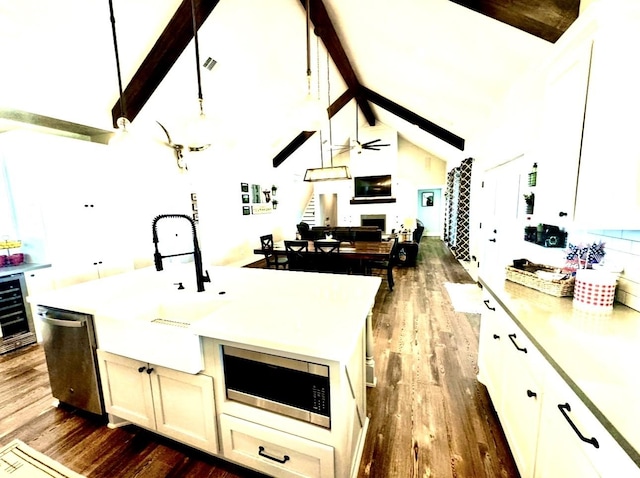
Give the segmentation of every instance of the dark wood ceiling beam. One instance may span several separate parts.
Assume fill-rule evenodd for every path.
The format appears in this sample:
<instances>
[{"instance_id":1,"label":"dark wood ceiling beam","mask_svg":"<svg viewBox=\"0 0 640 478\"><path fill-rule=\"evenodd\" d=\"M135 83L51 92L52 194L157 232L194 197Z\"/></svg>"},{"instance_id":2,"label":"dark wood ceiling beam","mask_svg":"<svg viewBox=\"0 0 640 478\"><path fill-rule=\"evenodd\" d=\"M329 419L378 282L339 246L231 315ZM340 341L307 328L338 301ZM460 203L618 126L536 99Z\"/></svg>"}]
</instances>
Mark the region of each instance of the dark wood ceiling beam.
<instances>
[{"instance_id":1,"label":"dark wood ceiling beam","mask_svg":"<svg viewBox=\"0 0 640 478\"><path fill-rule=\"evenodd\" d=\"M361 91L368 100L406 121L417 126L421 129L444 141L462 151L464 150L465 144L464 139L428 120L422 117L402 106L363 86L362 85Z\"/></svg>"},{"instance_id":2,"label":"dark wood ceiling beam","mask_svg":"<svg viewBox=\"0 0 640 478\"><path fill-rule=\"evenodd\" d=\"M353 92L357 92L360 86L360 83L352 66L340 41L322 0L309 0L310 10L310 19L314 26L314 31L320 38L323 42L329 54L348 87ZM364 98L356 96L356 100L367 121L371 126L375 125L375 118L372 108ZM306 12L306 0L300 0Z\"/></svg>"},{"instance_id":3,"label":"dark wood ceiling beam","mask_svg":"<svg viewBox=\"0 0 640 478\"><path fill-rule=\"evenodd\" d=\"M303 131L295 138L273 158L273 168L277 167L281 164L311 137L315 134L315 131Z\"/></svg>"},{"instance_id":4,"label":"dark wood ceiling beam","mask_svg":"<svg viewBox=\"0 0 640 478\"><path fill-rule=\"evenodd\" d=\"M193 37L193 32L191 8L191 0L183 0L173 16L123 92L124 107L127 119L131 122L136 117L187 46ZM196 23L198 30L217 5L220 0L195 0ZM112 119L115 128L117 121L123 114L118 100L112 109ZM197 97L197 89L194 83L194 102Z\"/></svg>"}]
</instances>

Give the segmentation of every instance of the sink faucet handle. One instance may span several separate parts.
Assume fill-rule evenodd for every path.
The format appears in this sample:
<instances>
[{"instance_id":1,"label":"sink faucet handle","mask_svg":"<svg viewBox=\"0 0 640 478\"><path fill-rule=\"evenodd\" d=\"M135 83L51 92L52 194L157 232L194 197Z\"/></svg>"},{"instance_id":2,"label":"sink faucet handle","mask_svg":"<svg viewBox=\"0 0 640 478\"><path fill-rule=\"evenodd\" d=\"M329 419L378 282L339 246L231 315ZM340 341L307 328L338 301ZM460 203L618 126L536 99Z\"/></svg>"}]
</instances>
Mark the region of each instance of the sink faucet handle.
<instances>
[{"instance_id":1,"label":"sink faucet handle","mask_svg":"<svg viewBox=\"0 0 640 478\"><path fill-rule=\"evenodd\" d=\"M205 270L202 278L203 282L211 282L208 270Z\"/></svg>"}]
</instances>

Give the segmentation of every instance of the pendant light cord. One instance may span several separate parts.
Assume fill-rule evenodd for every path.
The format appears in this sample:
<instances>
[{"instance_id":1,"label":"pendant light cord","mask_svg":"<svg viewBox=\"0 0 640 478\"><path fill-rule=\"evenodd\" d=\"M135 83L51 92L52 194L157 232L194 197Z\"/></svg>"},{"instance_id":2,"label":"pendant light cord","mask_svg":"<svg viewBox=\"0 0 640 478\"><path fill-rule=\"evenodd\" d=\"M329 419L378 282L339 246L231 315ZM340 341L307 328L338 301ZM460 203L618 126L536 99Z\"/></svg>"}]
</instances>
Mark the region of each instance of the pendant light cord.
<instances>
[{"instance_id":1,"label":"pendant light cord","mask_svg":"<svg viewBox=\"0 0 640 478\"><path fill-rule=\"evenodd\" d=\"M200 62L199 50L198 35L198 31L196 21L195 8L195 4L194 0L191 0L191 4L192 22L194 38L195 47L196 65L197 78L198 88L198 98L200 106L200 114L203 115L204 114L203 105L203 97L201 85Z\"/></svg>"},{"instance_id":2,"label":"pendant light cord","mask_svg":"<svg viewBox=\"0 0 640 478\"><path fill-rule=\"evenodd\" d=\"M310 0L306 0L306 57L307 69L306 71L308 95L310 96L311 92L311 77L310 54Z\"/></svg>"},{"instance_id":3,"label":"pendant light cord","mask_svg":"<svg viewBox=\"0 0 640 478\"><path fill-rule=\"evenodd\" d=\"M112 0L109 0L110 15L110 19L112 27L112 32L113 40L116 62L118 82L119 92L119 100L121 113L121 117L126 118L125 104L123 94L121 73L116 31L113 4Z\"/></svg>"},{"instance_id":4,"label":"pendant light cord","mask_svg":"<svg viewBox=\"0 0 640 478\"><path fill-rule=\"evenodd\" d=\"M327 50L327 88L328 106L328 110L331 104L330 79L330 60L329 53ZM331 167L333 167L333 145L332 134L331 117L328 111L329 132L330 154L331 163Z\"/></svg>"}]
</instances>

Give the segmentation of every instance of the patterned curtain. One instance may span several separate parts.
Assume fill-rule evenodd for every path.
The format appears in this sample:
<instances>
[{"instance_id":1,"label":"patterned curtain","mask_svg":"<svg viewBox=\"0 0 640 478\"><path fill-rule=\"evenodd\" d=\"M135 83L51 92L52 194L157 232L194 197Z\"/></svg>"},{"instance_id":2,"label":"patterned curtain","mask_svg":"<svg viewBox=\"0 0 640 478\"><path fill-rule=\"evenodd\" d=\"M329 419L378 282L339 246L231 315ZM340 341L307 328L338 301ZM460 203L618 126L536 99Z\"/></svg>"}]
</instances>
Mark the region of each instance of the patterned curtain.
<instances>
[{"instance_id":1,"label":"patterned curtain","mask_svg":"<svg viewBox=\"0 0 640 478\"><path fill-rule=\"evenodd\" d=\"M447 173L447 183L445 193L445 203L444 226L444 241L451 249L452 244L455 240L454 234L452 234L452 222L456 221L451 219L454 217L453 202L452 200L454 187L455 169L458 168L454 168Z\"/></svg>"},{"instance_id":2,"label":"patterned curtain","mask_svg":"<svg viewBox=\"0 0 640 478\"><path fill-rule=\"evenodd\" d=\"M470 258L469 236L470 238L470 217L471 185L473 158L468 158L463 160L460 166L452 169L448 174L447 181L447 189L445 195L446 206L445 211L445 241L457 259L469 262Z\"/></svg>"}]
</instances>

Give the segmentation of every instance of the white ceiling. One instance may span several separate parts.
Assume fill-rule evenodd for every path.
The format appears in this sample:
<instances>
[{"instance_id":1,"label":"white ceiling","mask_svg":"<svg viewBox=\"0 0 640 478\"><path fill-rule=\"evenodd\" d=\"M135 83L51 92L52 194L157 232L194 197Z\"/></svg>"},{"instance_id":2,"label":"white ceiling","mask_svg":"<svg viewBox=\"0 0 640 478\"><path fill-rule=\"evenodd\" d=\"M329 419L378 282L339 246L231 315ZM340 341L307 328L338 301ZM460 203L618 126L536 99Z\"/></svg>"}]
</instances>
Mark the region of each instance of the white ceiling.
<instances>
[{"instance_id":1,"label":"white ceiling","mask_svg":"<svg viewBox=\"0 0 640 478\"><path fill-rule=\"evenodd\" d=\"M323 0L327 10L361 84L469 141L478 134L511 84L550 51L550 43L445 0ZM0 61L4 67L0 80L0 107L26 111L104 129L111 127L110 111L118 96L108 0L58 0L50 3L39 0L0 0ZM215 119L231 144L246 140L247 129L261 137L276 152L302 130L293 118L305 91L305 12L299 0L221 0L199 33L202 60L212 55L219 63L211 72L203 71L204 100L210 117ZM182 0L114 0L123 81L128 82ZM189 46L134 123L154 124L154 120L177 124L194 110L197 96L193 48ZM374 113L380 121L424 149L452 161L468 156L468 152L461 152L374 105ZM327 82L325 49L317 55L313 36L312 67L315 79L320 64L320 97L326 102L328 84L332 102L345 88L332 65L331 80ZM345 141L354 129L355 110L352 102L331 121L334 143Z\"/></svg>"}]
</instances>

